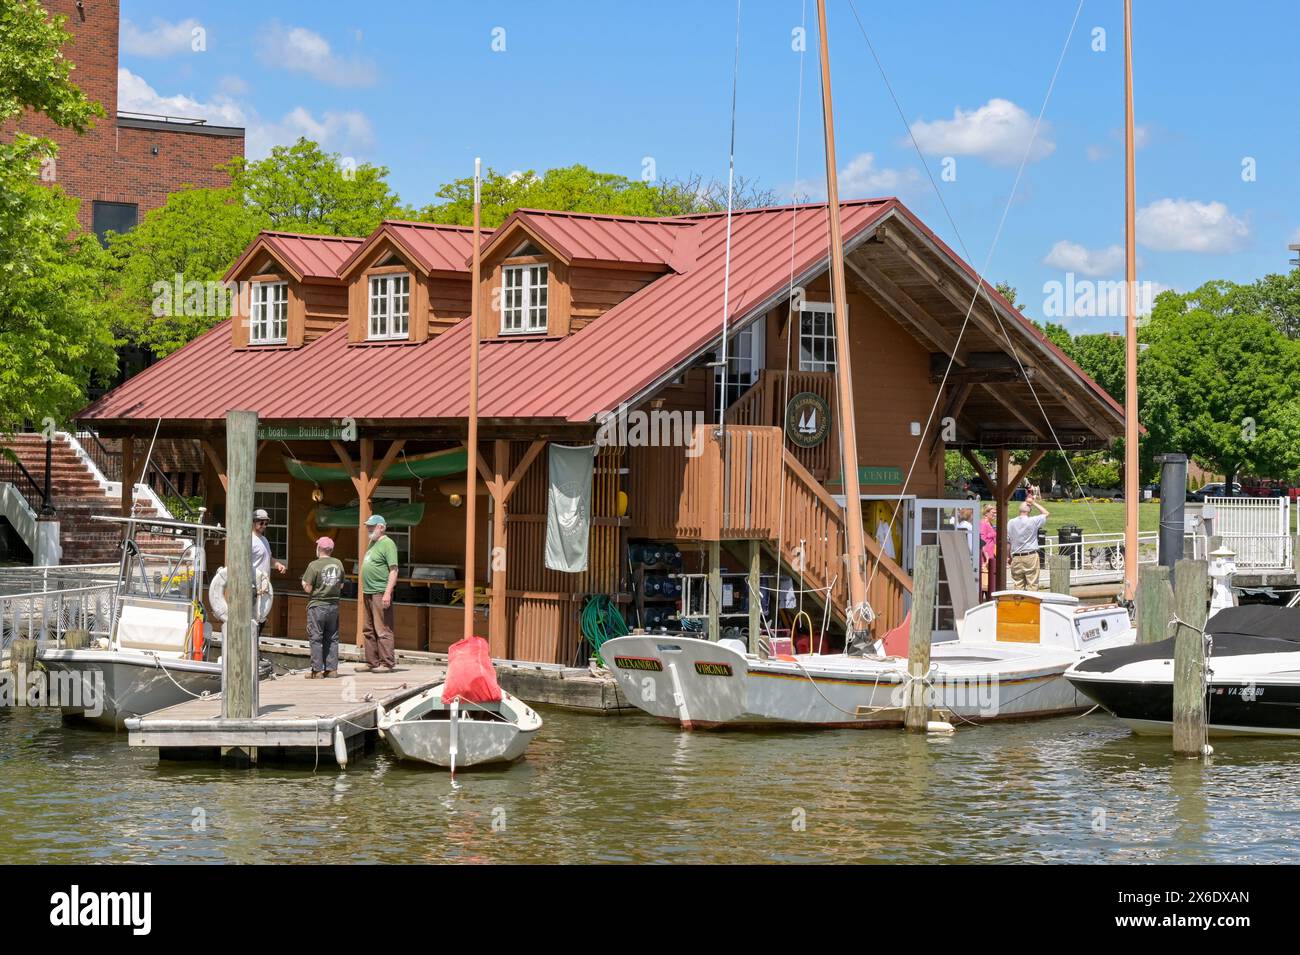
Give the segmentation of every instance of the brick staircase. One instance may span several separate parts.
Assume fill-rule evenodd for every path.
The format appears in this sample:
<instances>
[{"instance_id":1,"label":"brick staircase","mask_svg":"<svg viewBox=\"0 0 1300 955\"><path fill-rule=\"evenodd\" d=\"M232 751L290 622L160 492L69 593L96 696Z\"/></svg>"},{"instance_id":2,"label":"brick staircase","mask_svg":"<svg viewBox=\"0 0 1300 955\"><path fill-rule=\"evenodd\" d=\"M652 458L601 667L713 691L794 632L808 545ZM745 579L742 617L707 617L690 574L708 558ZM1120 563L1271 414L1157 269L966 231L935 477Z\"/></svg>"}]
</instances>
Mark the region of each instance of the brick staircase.
<instances>
[{"instance_id":1,"label":"brick staircase","mask_svg":"<svg viewBox=\"0 0 1300 955\"><path fill-rule=\"evenodd\" d=\"M53 442L51 453L51 496L59 522L63 564L103 563L117 561L120 555L121 530L111 525L91 520L94 515L114 516L120 513L120 497L101 486L90 466L76 452L66 438L60 437ZM45 439L38 433L21 433L0 438L4 445L11 449L39 485L45 480ZM141 535L140 544L151 553L178 554L183 545L177 540ZM143 516L158 516L148 499L136 494L136 514ZM39 511L40 501L36 494L24 493L33 510Z\"/></svg>"}]
</instances>

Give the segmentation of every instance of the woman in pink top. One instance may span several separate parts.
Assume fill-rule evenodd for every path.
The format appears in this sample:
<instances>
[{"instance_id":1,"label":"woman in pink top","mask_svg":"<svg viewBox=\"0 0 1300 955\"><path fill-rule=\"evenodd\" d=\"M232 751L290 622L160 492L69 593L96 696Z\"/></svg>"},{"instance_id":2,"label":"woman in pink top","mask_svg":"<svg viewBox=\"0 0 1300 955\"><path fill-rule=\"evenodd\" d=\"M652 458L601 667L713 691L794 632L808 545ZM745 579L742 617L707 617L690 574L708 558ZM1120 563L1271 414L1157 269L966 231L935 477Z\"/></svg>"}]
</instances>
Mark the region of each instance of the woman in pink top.
<instances>
[{"instance_id":1,"label":"woman in pink top","mask_svg":"<svg viewBox=\"0 0 1300 955\"><path fill-rule=\"evenodd\" d=\"M996 505L989 504L984 507L980 528L981 550L981 590L987 599L991 585L991 566L995 556L997 535L995 526L993 522L996 518Z\"/></svg>"}]
</instances>

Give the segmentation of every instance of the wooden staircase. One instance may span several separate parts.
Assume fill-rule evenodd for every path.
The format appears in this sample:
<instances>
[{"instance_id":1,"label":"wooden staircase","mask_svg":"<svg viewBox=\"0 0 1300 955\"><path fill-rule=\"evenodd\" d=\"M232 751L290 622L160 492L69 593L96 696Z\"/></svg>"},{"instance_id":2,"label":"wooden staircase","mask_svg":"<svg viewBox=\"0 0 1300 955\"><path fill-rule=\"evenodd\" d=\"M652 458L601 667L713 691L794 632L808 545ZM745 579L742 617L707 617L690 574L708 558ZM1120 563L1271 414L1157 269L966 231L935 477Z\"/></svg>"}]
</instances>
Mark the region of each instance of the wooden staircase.
<instances>
[{"instance_id":1,"label":"wooden staircase","mask_svg":"<svg viewBox=\"0 0 1300 955\"><path fill-rule=\"evenodd\" d=\"M681 448L634 448L630 470L635 533L658 539L721 541L729 550L741 541L760 540L771 559L779 557L783 570L815 597L820 608L828 595L834 620L842 627L847 600L845 527L842 508L807 468L785 446L780 427L729 424L721 441L715 435L715 425L699 425L694 436L699 455L684 456ZM879 635L903 621L911 577L882 551L875 538L864 534L867 552L868 600L877 617L875 632Z\"/></svg>"}]
</instances>

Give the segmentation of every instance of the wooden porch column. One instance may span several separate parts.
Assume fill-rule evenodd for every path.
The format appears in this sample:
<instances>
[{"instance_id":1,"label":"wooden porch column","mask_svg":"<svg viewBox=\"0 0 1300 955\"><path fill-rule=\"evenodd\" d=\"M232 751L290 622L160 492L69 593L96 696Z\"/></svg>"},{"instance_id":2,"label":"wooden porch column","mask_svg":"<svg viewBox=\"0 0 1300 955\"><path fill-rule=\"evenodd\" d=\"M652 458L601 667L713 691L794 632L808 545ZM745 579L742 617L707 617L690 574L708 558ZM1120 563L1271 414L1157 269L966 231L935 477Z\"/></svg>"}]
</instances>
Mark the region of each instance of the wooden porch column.
<instances>
[{"instance_id":1,"label":"wooden porch column","mask_svg":"<svg viewBox=\"0 0 1300 955\"><path fill-rule=\"evenodd\" d=\"M492 550L488 557L491 576L489 595L489 646L492 657L507 660L513 650L507 615L508 554L507 531L508 503L523 476L547 444L546 440L536 440L531 443L517 467L510 471L510 441L497 439L494 443L494 461L491 469L481 455L477 455L476 467L479 474L484 480L493 501L493 523ZM466 494L476 493L469 468L467 468Z\"/></svg>"},{"instance_id":2,"label":"wooden porch column","mask_svg":"<svg viewBox=\"0 0 1300 955\"><path fill-rule=\"evenodd\" d=\"M1009 452L1005 449L998 449L997 454L996 477L998 485L994 489L996 508L996 570L992 590L1004 590L1006 585L1006 576L1009 558L1007 529L1008 509L1008 501L1012 488L1009 482L1010 461Z\"/></svg>"},{"instance_id":3,"label":"wooden porch column","mask_svg":"<svg viewBox=\"0 0 1300 955\"><path fill-rule=\"evenodd\" d=\"M349 473L358 496L359 511L358 524L358 553L356 635L355 640L358 647L363 646L364 608L364 596L362 582L362 568L368 542L366 522L371 515L370 498L389 467L405 445L405 439L393 440L381 462L376 466L374 462L374 438L361 438L361 462L359 470L344 445L336 440L331 442L334 451Z\"/></svg>"},{"instance_id":4,"label":"wooden porch column","mask_svg":"<svg viewBox=\"0 0 1300 955\"><path fill-rule=\"evenodd\" d=\"M134 438L130 436L121 438L121 479L120 506L121 516L130 517L133 511L133 492L135 468Z\"/></svg>"},{"instance_id":5,"label":"wooden porch column","mask_svg":"<svg viewBox=\"0 0 1300 955\"><path fill-rule=\"evenodd\" d=\"M721 540L708 541L708 616L709 628L708 639L716 642L720 637L720 621L723 596L721 554Z\"/></svg>"},{"instance_id":6,"label":"wooden porch column","mask_svg":"<svg viewBox=\"0 0 1300 955\"><path fill-rule=\"evenodd\" d=\"M762 620L760 544L759 540L748 540L748 591L749 633L748 648L750 653L758 654ZM810 652L814 652L812 644L810 635Z\"/></svg>"}]
</instances>

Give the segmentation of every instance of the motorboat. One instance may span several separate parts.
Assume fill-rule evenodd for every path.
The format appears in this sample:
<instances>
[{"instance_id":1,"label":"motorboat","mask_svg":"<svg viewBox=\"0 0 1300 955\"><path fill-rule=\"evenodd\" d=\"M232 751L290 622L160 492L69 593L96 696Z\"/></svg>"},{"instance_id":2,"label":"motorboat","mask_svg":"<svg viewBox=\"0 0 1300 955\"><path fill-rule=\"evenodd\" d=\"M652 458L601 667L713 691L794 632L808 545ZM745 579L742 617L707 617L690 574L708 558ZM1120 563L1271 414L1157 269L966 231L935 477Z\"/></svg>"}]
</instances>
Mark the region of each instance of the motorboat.
<instances>
[{"instance_id":1,"label":"motorboat","mask_svg":"<svg viewBox=\"0 0 1300 955\"><path fill-rule=\"evenodd\" d=\"M604 642L600 653L629 702L648 713L690 729L789 726L873 728L902 725L906 689L912 680L906 656L855 656L842 653L752 655L739 640L710 641L681 634L635 633ZM999 591L966 613L956 640L931 644L931 671L922 675L930 708L960 723L1040 718L1083 711L1092 704L1063 678L1068 668L1098 649L1133 644L1135 633L1127 610L1120 605L1083 606L1076 597L1043 592Z\"/></svg>"},{"instance_id":2,"label":"motorboat","mask_svg":"<svg viewBox=\"0 0 1300 955\"><path fill-rule=\"evenodd\" d=\"M1222 608L1207 621L1205 723L1211 736L1255 735L1268 736L1300 736L1300 609L1263 604ZM1077 662L1066 674L1066 679L1079 691L1115 716L1138 734L1169 736L1172 730L1175 636L1158 642L1106 649Z\"/></svg>"},{"instance_id":3,"label":"motorboat","mask_svg":"<svg viewBox=\"0 0 1300 955\"><path fill-rule=\"evenodd\" d=\"M97 519L121 524L125 532L108 633L92 638L88 647L69 648L59 640L37 645L37 660L54 675L52 683L70 691L60 697L78 704L61 706L63 716L110 728L121 728L126 719L221 691L221 662L205 659L203 618L199 609L203 590L203 548L206 539L225 534L221 527L159 518L107 517ZM170 539L179 543L179 550L149 553L146 540ZM258 612L269 610L269 587L263 587ZM263 678L271 674L271 666L264 662L260 671Z\"/></svg>"}]
</instances>

